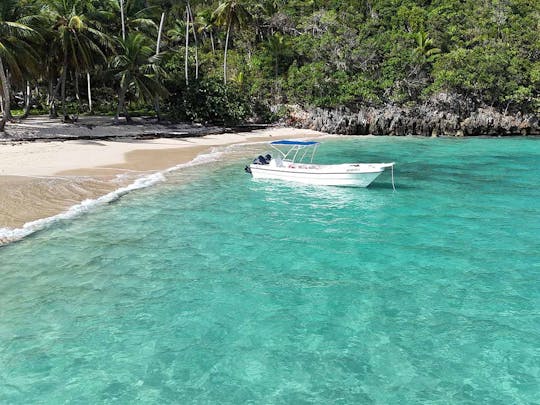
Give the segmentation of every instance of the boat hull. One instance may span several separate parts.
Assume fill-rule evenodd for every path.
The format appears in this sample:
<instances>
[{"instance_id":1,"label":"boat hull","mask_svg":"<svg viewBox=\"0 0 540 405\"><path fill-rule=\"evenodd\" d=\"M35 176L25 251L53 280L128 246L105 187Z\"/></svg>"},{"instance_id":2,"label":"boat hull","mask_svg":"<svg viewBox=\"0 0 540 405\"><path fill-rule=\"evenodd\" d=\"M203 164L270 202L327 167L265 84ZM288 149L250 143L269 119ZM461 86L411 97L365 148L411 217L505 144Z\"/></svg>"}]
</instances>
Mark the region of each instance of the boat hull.
<instances>
[{"instance_id":1,"label":"boat hull","mask_svg":"<svg viewBox=\"0 0 540 405\"><path fill-rule=\"evenodd\" d=\"M263 165L251 164L250 168L253 178L260 179L275 179L298 182L307 184L352 187L367 187L378 177L384 172L385 168L392 166L394 164L356 164L334 165L293 165L282 167L278 167L271 165Z\"/></svg>"}]
</instances>

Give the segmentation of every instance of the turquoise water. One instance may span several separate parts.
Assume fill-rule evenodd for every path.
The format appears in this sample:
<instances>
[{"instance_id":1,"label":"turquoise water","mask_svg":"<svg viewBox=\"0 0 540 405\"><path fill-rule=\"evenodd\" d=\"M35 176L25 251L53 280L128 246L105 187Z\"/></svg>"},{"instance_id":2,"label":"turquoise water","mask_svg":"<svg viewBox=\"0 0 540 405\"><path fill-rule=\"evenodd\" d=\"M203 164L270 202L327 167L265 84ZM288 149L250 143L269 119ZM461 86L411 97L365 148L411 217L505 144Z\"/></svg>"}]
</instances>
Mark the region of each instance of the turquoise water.
<instances>
[{"instance_id":1,"label":"turquoise water","mask_svg":"<svg viewBox=\"0 0 540 405\"><path fill-rule=\"evenodd\" d=\"M127 195L76 219L61 221L17 243L0 248L0 403L19 404L102 403L288 403L396 404L401 403L537 403L540 399L540 150L539 139L467 139L355 138L327 141L320 149L321 161L396 161L397 192L393 193L388 175L368 189L299 186L287 183L254 181L242 171L244 164L265 148L254 146L232 153L230 162L216 162L170 174L166 182Z\"/></svg>"}]
</instances>

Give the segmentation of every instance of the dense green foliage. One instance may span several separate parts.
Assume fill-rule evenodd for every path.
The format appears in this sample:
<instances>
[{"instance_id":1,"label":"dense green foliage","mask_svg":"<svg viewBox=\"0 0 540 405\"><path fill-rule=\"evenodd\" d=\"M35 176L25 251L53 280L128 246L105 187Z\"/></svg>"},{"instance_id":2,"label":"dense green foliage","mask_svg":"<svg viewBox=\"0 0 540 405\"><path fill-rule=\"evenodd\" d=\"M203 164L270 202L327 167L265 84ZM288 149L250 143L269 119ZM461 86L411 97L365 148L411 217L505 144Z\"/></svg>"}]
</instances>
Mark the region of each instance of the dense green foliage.
<instances>
[{"instance_id":1,"label":"dense green foliage","mask_svg":"<svg viewBox=\"0 0 540 405\"><path fill-rule=\"evenodd\" d=\"M32 107L56 113L56 104L62 103L65 118L90 109L128 116L128 108L155 110L173 119L222 122L242 121L252 116L269 117L267 107L279 104L332 107L391 104L412 105L425 102L442 93L455 95L472 108L488 105L507 111L539 112L540 103L540 1L536 0L269 0L256 2L244 0L191 1L153 0L2 0L0 7L0 71L4 116L9 119L10 101L27 111Z\"/></svg>"}]
</instances>

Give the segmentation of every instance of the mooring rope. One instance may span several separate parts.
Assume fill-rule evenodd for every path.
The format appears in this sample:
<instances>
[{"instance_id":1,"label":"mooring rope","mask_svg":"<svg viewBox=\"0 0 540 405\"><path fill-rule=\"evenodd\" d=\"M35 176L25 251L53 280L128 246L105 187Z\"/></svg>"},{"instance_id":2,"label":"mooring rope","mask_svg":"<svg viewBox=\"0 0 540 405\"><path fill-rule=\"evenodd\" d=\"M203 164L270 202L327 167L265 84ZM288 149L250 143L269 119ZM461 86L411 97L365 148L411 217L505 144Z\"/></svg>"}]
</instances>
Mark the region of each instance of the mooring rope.
<instances>
[{"instance_id":1,"label":"mooring rope","mask_svg":"<svg viewBox=\"0 0 540 405\"><path fill-rule=\"evenodd\" d=\"M392 165L391 168L391 175L393 191L396 191L394 180L394 165Z\"/></svg>"}]
</instances>

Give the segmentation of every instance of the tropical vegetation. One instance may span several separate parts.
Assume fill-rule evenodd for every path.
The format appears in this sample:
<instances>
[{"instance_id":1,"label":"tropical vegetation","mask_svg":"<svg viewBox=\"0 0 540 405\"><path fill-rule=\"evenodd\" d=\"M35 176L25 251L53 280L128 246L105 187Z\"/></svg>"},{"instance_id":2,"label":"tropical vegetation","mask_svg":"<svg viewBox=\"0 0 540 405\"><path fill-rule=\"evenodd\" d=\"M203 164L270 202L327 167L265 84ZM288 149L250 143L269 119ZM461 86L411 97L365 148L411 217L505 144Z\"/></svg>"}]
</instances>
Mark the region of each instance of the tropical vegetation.
<instances>
[{"instance_id":1,"label":"tropical vegetation","mask_svg":"<svg viewBox=\"0 0 540 405\"><path fill-rule=\"evenodd\" d=\"M114 115L118 121L140 111L174 120L233 122L253 118L271 120L280 105L297 104L304 107L407 105L425 103L440 94L452 94L472 109L489 105L505 112L539 112L540 103L540 2L527 0L292 0L174 0L3 0L0 4L0 37L1 131L8 120L25 118L32 110L57 116L61 106L61 120L70 121L85 113L104 113Z\"/></svg>"}]
</instances>

